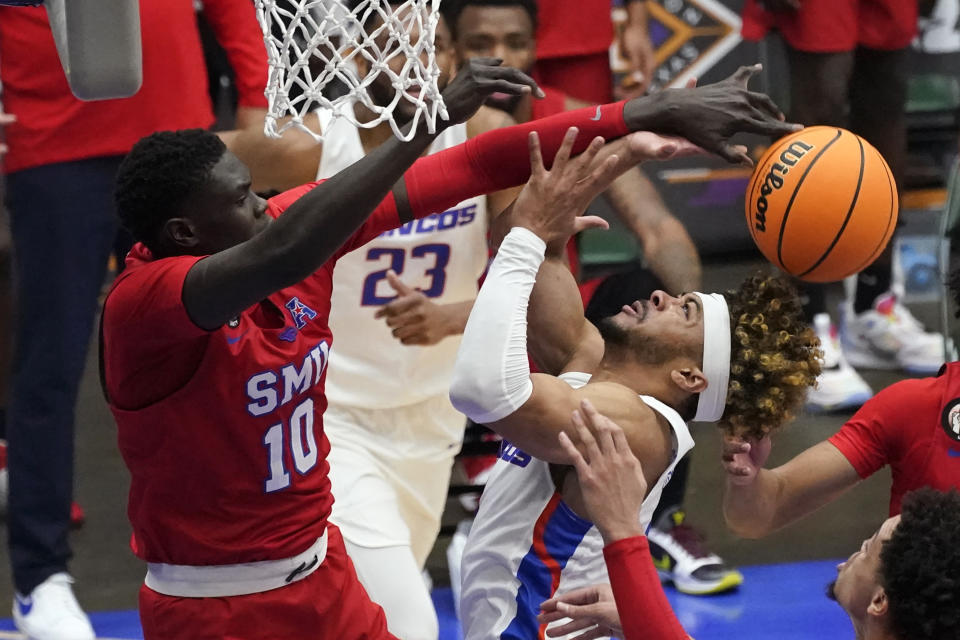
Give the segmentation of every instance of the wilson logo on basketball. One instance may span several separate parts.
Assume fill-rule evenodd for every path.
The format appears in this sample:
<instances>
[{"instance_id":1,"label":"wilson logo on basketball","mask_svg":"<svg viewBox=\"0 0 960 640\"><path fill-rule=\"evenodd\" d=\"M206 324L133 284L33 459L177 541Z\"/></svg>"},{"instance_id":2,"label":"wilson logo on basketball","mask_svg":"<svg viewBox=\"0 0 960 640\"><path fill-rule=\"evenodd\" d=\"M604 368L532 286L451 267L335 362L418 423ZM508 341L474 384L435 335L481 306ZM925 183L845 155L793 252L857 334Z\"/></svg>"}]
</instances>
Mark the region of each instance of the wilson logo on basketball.
<instances>
[{"instance_id":1,"label":"wilson logo on basketball","mask_svg":"<svg viewBox=\"0 0 960 640\"><path fill-rule=\"evenodd\" d=\"M780 162L772 164L760 189L760 194L756 200L754 217L756 230L760 232L766 232L766 213L768 206L767 197L771 195L773 191L782 188L784 181L783 176L789 172L789 168L795 166L802 157L815 147L800 141L795 141L779 155Z\"/></svg>"}]
</instances>

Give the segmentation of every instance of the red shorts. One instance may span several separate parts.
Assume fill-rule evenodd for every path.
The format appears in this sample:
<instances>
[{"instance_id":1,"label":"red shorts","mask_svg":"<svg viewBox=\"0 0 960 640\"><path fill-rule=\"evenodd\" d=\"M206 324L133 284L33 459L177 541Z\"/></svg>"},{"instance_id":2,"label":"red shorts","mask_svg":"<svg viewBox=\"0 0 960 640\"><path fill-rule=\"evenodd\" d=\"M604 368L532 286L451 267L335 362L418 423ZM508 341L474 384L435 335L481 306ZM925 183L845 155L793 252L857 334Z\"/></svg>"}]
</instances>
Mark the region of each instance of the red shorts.
<instances>
[{"instance_id":1,"label":"red shorts","mask_svg":"<svg viewBox=\"0 0 960 640\"><path fill-rule=\"evenodd\" d=\"M249 595L217 598L186 598L163 595L142 585L139 596L139 611L145 640L286 640L304 638L315 640L398 640L387 631L385 616L380 606L372 602L358 579L353 565L346 553L341 534L335 526L328 524L328 544L326 557L320 567L307 578L278 589Z\"/></svg>"},{"instance_id":2,"label":"red shorts","mask_svg":"<svg viewBox=\"0 0 960 640\"><path fill-rule=\"evenodd\" d=\"M746 0L743 11L742 36L749 40L761 40L771 28L777 29L792 48L803 52L820 53L832 53L852 51L859 46L879 50L897 50L909 46L916 32L918 13L917 0L802 0L801 8L794 12L769 12L760 5L759 0Z\"/></svg>"},{"instance_id":3,"label":"red shorts","mask_svg":"<svg viewBox=\"0 0 960 640\"><path fill-rule=\"evenodd\" d=\"M613 101L613 81L608 52L564 57L538 59L534 71L534 79L543 86L559 89L571 96L593 104L605 104Z\"/></svg>"}]
</instances>

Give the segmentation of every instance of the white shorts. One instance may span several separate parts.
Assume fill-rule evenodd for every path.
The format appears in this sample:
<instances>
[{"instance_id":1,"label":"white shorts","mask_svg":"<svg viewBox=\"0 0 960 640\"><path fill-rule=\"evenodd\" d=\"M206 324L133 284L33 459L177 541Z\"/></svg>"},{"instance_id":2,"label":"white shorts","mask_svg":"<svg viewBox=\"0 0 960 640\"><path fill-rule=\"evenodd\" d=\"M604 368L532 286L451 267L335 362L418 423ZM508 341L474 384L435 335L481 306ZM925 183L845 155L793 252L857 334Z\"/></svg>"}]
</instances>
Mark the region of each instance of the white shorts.
<instances>
[{"instance_id":1,"label":"white shorts","mask_svg":"<svg viewBox=\"0 0 960 640\"><path fill-rule=\"evenodd\" d=\"M443 395L418 404L389 409L370 410L331 404L324 414L324 429L331 443L329 462L334 503L331 519L341 530L345 539L357 546L375 548L401 545L410 546L421 568L437 536L446 499L453 460L461 447L465 418L451 405L448 396Z\"/></svg>"}]
</instances>

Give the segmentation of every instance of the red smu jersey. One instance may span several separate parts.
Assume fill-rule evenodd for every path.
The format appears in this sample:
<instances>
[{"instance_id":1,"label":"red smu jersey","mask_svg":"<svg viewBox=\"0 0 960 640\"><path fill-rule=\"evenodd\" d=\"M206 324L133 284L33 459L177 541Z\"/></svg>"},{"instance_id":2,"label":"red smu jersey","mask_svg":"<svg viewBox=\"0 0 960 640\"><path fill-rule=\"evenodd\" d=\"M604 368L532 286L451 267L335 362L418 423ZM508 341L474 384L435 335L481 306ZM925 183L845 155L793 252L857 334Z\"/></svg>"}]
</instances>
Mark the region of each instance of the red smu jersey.
<instances>
[{"instance_id":1,"label":"red smu jersey","mask_svg":"<svg viewBox=\"0 0 960 640\"><path fill-rule=\"evenodd\" d=\"M848 460L863 479L887 464L891 466L893 478L889 512L891 516L899 513L903 496L911 490L927 486L940 490L960 487L960 362L946 364L943 371L938 377L905 380L887 387L870 400L829 440Z\"/></svg>"},{"instance_id":2,"label":"red smu jersey","mask_svg":"<svg viewBox=\"0 0 960 640\"><path fill-rule=\"evenodd\" d=\"M543 59L601 53L608 51L614 36L610 0L538 0L538 27L536 33L536 59Z\"/></svg>"},{"instance_id":3,"label":"red smu jersey","mask_svg":"<svg viewBox=\"0 0 960 640\"><path fill-rule=\"evenodd\" d=\"M325 373L332 337L328 324L334 258L301 283L280 290L214 332L203 331L189 319L181 301L183 280L199 257L183 256L154 260L140 244L131 253L126 271L119 277L106 302L103 327L105 371L123 457L132 474L128 510L134 533L133 550L145 561L193 565L231 564L289 557L305 549L324 532L332 503L326 458L330 447L322 428ZM381 205L340 251L339 255L400 224L393 208ZM269 200L268 212L273 218L314 185L306 185ZM173 390L158 399L151 398L150 381ZM148 398L148 405L131 404Z\"/></svg>"}]
</instances>

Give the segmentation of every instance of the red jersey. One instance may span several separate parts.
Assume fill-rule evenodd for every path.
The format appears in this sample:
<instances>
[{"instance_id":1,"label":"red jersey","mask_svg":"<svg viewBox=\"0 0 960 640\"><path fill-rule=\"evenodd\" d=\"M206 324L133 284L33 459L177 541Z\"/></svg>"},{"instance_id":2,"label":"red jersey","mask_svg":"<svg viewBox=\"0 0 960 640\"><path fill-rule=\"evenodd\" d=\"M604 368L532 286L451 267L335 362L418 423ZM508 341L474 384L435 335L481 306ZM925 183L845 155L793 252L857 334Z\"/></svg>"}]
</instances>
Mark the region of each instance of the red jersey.
<instances>
[{"instance_id":1,"label":"red jersey","mask_svg":"<svg viewBox=\"0 0 960 640\"><path fill-rule=\"evenodd\" d=\"M905 380L892 385L881 391L864 405L829 441L844 455L863 479L888 464L891 466L893 478L889 510L891 516L899 513L902 498L908 491L927 486L940 490L960 487L960 362L946 364L943 371L938 377Z\"/></svg>"},{"instance_id":2,"label":"red jersey","mask_svg":"<svg viewBox=\"0 0 960 640\"><path fill-rule=\"evenodd\" d=\"M55 47L45 8L0 7L0 78L3 84L2 99L5 111L17 115L18 121L4 128L9 151L3 161L6 173L47 164L127 153L138 139L155 131L209 126L214 120L208 89L208 79L192 0L140 0L143 82L140 91L130 98L85 102L75 98L70 90ZM204 13L226 51L235 73L240 105L266 108L264 93L267 76L267 61L263 38L251 0L204 0Z\"/></svg>"},{"instance_id":3,"label":"red jersey","mask_svg":"<svg viewBox=\"0 0 960 640\"><path fill-rule=\"evenodd\" d=\"M128 507L137 555L149 562L195 565L234 564L294 556L323 534L332 503L326 458L330 447L321 425L326 402L323 390L332 335L327 323L335 258L401 223L393 207L381 205L335 256L304 281L278 291L214 332L203 331L190 320L181 301L184 278L200 257L182 256L153 260L145 247L137 244L108 298L104 314L104 357L111 407L118 425L120 448L132 476ZM268 201L268 214L275 218L315 184L291 190ZM150 379L176 389L160 398L149 398ZM132 403L148 398L153 401L144 406Z\"/></svg>"},{"instance_id":4,"label":"red jersey","mask_svg":"<svg viewBox=\"0 0 960 640\"><path fill-rule=\"evenodd\" d=\"M136 245L104 305L102 333L105 380L118 430L120 449L132 477L127 513L133 526L135 554L149 562L186 565L221 565L287 558L301 552L323 534L332 502L326 457L330 447L322 429L325 371L332 338L328 323L333 270L338 256L401 224L392 196L388 196L337 254L304 281L278 291L214 331L204 331L190 320L181 299L185 275L201 257L187 256L154 259L142 245ZM602 117L593 116L593 108L569 112L543 121L488 132L460 145L420 159L403 177L413 217L424 217L471 197L524 183L529 178L529 163L523 152L530 130L538 130L545 159L552 159L570 125L581 128L573 153L581 152L595 134L610 139L626 134L622 102L602 107ZM275 218L317 183L287 191L268 201L268 213ZM384 375L390 375L389 363L384 362Z\"/></svg>"},{"instance_id":5,"label":"red jersey","mask_svg":"<svg viewBox=\"0 0 960 640\"><path fill-rule=\"evenodd\" d=\"M536 34L536 59L555 58L600 53L608 51L614 37L610 0L538 0L538 26Z\"/></svg>"}]
</instances>

